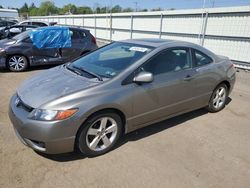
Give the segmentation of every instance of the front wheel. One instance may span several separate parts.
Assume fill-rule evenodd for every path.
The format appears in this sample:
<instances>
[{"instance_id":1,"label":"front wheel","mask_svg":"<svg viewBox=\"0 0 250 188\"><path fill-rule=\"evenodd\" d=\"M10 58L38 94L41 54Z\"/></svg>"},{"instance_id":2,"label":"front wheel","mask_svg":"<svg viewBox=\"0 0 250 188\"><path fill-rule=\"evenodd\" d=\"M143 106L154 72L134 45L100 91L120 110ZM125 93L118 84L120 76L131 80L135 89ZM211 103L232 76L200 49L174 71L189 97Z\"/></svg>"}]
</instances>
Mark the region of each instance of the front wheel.
<instances>
[{"instance_id":1,"label":"front wheel","mask_svg":"<svg viewBox=\"0 0 250 188\"><path fill-rule=\"evenodd\" d=\"M214 91L213 92L207 108L209 112L217 112L221 110L225 107L226 101L228 97L228 87L223 83L219 85L218 85Z\"/></svg>"},{"instance_id":2,"label":"front wheel","mask_svg":"<svg viewBox=\"0 0 250 188\"><path fill-rule=\"evenodd\" d=\"M21 55L12 55L14 56L10 56L7 60L7 65L9 69L10 70L14 72L20 72L26 70L28 66L28 61L26 57Z\"/></svg>"},{"instance_id":3,"label":"front wheel","mask_svg":"<svg viewBox=\"0 0 250 188\"><path fill-rule=\"evenodd\" d=\"M79 131L77 138L77 147L78 151L88 156L96 156L101 155L111 150L118 140L121 134L122 128L122 122L120 117L118 114L111 112L104 112L90 118L87 122L83 124L82 128Z\"/></svg>"}]
</instances>

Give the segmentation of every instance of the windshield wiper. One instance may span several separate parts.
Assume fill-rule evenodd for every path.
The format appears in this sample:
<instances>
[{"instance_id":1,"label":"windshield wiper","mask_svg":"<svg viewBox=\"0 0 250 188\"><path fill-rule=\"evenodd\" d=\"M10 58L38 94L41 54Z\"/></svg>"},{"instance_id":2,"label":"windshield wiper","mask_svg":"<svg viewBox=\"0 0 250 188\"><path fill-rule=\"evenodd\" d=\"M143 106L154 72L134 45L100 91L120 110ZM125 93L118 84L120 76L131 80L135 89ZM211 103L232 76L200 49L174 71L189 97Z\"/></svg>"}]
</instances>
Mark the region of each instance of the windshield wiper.
<instances>
[{"instance_id":1,"label":"windshield wiper","mask_svg":"<svg viewBox=\"0 0 250 188\"><path fill-rule=\"evenodd\" d=\"M77 70L72 68L68 65L65 65L67 69L77 74L78 75L82 75L81 72L77 71Z\"/></svg>"},{"instance_id":2,"label":"windshield wiper","mask_svg":"<svg viewBox=\"0 0 250 188\"><path fill-rule=\"evenodd\" d=\"M100 81L103 81L102 77L95 73L90 71L88 71L81 67L79 67L72 65L73 67L74 68L86 73L87 73L95 77Z\"/></svg>"}]
</instances>

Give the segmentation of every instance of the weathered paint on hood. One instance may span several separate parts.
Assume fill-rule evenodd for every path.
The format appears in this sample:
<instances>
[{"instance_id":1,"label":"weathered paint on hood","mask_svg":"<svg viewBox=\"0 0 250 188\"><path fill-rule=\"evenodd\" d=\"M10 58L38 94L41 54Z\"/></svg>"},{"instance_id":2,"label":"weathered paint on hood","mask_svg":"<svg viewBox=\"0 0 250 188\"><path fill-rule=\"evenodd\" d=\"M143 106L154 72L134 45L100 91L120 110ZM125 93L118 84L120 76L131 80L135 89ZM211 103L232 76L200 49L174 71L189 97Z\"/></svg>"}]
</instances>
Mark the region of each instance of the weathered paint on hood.
<instances>
[{"instance_id":1,"label":"weathered paint on hood","mask_svg":"<svg viewBox=\"0 0 250 188\"><path fill-rule=\"evenodd\" d=\"M43 104L53 100L84 89L100 84L100 82L95 79L89 79L75 74L66 69L64 66L60 66L47 70L30 78L23 82L21 86L17 90L18 95L24 103L34 108L37 108Z\"/></svg>"}]
</instances>

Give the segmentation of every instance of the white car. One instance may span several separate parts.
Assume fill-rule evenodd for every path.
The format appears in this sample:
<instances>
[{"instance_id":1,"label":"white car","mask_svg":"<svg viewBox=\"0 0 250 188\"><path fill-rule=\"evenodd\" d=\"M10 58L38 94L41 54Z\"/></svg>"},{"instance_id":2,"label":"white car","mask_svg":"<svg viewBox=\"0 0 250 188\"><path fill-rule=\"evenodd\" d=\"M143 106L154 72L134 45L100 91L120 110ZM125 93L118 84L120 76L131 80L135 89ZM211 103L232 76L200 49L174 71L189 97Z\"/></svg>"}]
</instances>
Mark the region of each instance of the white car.
<instances>
[{"instance_id":1,"label":"white car","mask_svg":"<svg viewBox=\"0 0 250 188\"><path fill-rule=\"evenodd\" d=\"M41 27L48 26L52 26L58 23L54 22L50 22L44 21L38 21L28 20L24 20L26 21L19 22L18 25L33 25Z\"/></svg>"}]
</instances>

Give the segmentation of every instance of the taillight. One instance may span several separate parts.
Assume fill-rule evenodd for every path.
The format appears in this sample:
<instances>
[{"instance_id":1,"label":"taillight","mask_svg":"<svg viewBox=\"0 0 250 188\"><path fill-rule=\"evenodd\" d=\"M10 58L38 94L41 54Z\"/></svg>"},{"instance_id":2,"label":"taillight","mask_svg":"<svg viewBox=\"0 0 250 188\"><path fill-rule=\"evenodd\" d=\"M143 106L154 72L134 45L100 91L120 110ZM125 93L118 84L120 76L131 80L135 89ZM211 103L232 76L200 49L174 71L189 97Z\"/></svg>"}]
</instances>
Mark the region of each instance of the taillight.
<instances>
[{"instance_id":1,"label":"taillight","mask_svg":"<svg viewBox=\"0 0 250 188\"><path fill-rule=\"evenodd\" d=\"M96 44L96 40L95 37L92 36L92 41L91 39L92 43Z\"/></svg>"}]
</instances>

